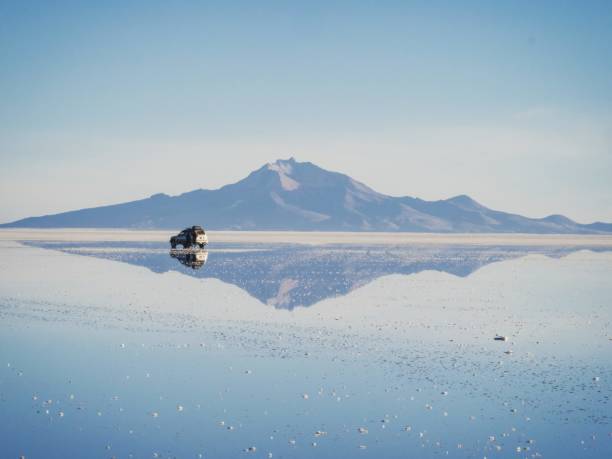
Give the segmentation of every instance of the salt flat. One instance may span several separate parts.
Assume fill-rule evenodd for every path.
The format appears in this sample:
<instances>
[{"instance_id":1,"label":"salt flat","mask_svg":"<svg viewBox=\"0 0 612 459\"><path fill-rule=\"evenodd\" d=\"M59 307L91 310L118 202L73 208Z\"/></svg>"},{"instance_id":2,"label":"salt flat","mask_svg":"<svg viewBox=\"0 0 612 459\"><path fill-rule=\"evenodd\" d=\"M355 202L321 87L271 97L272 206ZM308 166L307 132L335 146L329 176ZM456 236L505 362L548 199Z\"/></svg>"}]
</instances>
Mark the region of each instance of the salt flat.
<instances>
[{"instance_id":1,"label":"salt flat","mask_svg":"<svg viewBox=\"0 0 612 459\"><path fill-rule=\"evenodd\" d=\"M362 458L406 458L543 457L596 459L612 455L610 399L612 376L612 249L606 238L539 236L304 233L210 233L212 242L205 264L192 264L169 251L166 232L85 230L2 231L0 245L0 395L0 456L7 457L221 457ZM508 339L502 342L492 339L500 333Z\"/></svg>"},{"instance_id":2,"label":"salt flat","mask_svg":"<svg viewBox=\"0 0 612 459\"><path fill-rule=\"evenodd\" d=\"M297 232L275 231L207 231L211 242L236 243L284 243L317 245L318 244L372 244L413 245L424 244L501 245L501 246L520 245L542 246L546 245L565 246L578 245L601 246L612 246L612 235L564 235L532 234L484 234L406 233L364 232ZM39 241L133 241L165 242L180 230L154 230L70 228L66 229L12 229L2 228L0 232L0 240L20 241L24 240Z\"/></svg>"}]
</instances>

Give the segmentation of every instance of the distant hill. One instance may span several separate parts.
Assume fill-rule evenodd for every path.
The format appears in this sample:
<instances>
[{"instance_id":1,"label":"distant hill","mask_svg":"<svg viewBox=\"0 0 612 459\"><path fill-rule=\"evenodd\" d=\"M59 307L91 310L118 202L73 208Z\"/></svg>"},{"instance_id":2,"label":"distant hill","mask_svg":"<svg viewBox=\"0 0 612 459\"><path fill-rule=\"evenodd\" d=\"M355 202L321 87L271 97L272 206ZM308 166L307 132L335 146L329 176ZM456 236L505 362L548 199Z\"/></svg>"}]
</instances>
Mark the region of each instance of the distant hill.
<instances>
[{"instance_id":1,"label":"distant hill","mask_svg":"<svg viewBox=\"0 0 612 459\"><path fill-rule=\"evenodd\" d=\"M381 231L491 233L582 233L587 234L612 233L612 224L604 223L580 224L558 214L538 219L492 210L463 195L440 201L427 201L411 197L393 197L381 194L344 174L328 171L308 162L298 162L292 158L264 165L239 182L214 190L199 189L176 196L157 194L145 199L120 204L79 210L44 216L27 218L0 226L5 227L42 228L78 227L93 228L177 229L200 223L208 229L227 230Z\"/></svg>"}]
</instances>

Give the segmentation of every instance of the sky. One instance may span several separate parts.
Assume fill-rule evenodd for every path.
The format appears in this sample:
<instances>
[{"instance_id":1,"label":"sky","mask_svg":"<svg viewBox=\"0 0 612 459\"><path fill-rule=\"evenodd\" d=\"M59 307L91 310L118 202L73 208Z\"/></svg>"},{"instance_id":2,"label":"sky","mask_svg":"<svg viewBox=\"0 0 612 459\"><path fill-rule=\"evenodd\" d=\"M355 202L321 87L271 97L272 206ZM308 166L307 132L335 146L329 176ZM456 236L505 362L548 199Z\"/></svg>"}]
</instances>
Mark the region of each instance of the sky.
<instances>
[{"instance_id":1,"label":"sky","mask_svg":"<svg viewBox=\"0 0 612 459\"><path fill-rule=\"evenodd\" d=\"M612 221L612 2L606 1L465 1L344 1L270 2L196 1L12 2L0 0L0 223L31 216L140 199L161 191L173 195L199 188L213 189L237 181L269 161L292 157L347 174L384 194L436 200L466 193L487 207L537 217L561 213L580 222Z\"/></svg>"}]
</instances>

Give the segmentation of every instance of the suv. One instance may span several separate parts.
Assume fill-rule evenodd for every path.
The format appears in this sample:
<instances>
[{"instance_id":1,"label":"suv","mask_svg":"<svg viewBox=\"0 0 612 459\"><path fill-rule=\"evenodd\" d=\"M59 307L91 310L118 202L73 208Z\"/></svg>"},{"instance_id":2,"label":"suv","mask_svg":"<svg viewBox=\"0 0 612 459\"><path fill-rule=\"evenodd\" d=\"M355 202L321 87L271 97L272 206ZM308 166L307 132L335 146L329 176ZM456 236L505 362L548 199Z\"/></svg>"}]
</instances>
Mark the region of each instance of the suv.
<instances>
[{"instance_id":1,"label":"suv","mask_svg":"<svg viewBox=\"0 0 612 459\"><path fill-rule=\"evenodd\" d=\"M177 245L182 245L184 249L189 248L195 245L199 246L201 248L208 244L208 239L206 234L202 227L198 226L193 226L183 230L178 235L170 237L170 243L172 248L176 248Z\"/></svg>"}]
</instances>

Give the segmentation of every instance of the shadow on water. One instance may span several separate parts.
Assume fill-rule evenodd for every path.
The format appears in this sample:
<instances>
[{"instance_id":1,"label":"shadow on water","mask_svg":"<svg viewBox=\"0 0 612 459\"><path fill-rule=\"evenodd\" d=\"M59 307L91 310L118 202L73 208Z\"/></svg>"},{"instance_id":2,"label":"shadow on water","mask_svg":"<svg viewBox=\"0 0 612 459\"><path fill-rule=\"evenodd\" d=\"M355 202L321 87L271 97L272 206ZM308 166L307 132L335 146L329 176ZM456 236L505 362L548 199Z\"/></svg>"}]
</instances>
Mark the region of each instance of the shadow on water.
<instances>
[{"instance_id":1,"label":"shadow on water","mask_svg":"<svg viewBox=\"0 0 612 459\"><path fill-rule=\"evenodd\" d=\"M121 262L146 267L156 273L175 271L198 278L213 278L239 287L261 302L280 309L311 306L327 298L342 296L383 276L394 274L413 274L428 270L443 272L460 277L467 277L482 267L492 263L515 259L531 254L539 254L558 259L579 250L608 251L612 248L581 246L577 247L467 246L361 246L339 245L314 246L296 245L268 245L216 244L213 250L170 250L162 243L104 242L79 243L27 242L26 245Z\"/></svg>"}]
</instances>

